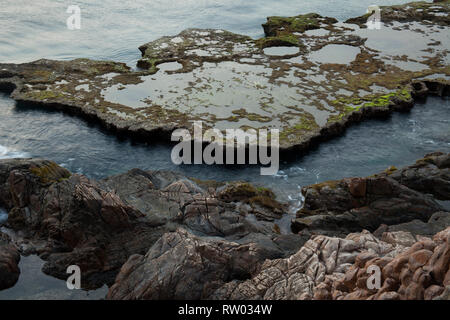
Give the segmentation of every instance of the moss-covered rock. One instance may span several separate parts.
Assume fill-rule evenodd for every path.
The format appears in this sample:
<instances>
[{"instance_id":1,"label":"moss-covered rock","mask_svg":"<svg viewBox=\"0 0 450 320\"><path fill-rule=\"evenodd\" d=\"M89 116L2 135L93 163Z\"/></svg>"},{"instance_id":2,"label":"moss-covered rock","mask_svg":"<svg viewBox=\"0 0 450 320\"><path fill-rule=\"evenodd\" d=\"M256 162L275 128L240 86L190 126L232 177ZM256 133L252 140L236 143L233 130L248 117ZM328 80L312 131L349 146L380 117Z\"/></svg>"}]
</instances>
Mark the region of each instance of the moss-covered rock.
<instances>
[{"instance_id":1,"label":"moss-covered rock","mask_svg":"<svg viewBox=\"0 0 450 320\"><path fill-rule=\"evenodd\" d=\"M285 34L290 34L296 32L302 33L309 30L319 29L325 25L329 25L337 22L336 18L323 17L318 14L314 13L307 14L291 17L282 17L276 16L268 17L266 22L263 26L265 34L269 37L273 37Z\"/></svg>"},{"instance_id":2,"label":"moss-covered rock","mask_svg":"<svg viewBox=\"0 0 450 320\"><path fill-rule=\"evenodd\" d=\"M380 40L372 39L377 33L367 33L352 24L337 24L335 19L313 14L305 14L292 17L270 17L265 25L266 37L256 40L247 36L216 29L188 29L177 35L164 37L140 46L142 57L137 65L143 70L132 70L123 63L78 59L71 61L41 60L23 64L0 64L0 89L12 92L11 97L19 101L30 102L81 115L98 121L110 130L149 141L170 141L171 133L178 128L186 128L192 132L194 121L203 121L203 131L215 127L223 132L227 129L279 129L281 155L305 150L325 138L341 134L349 124L371 117L411 108L415 99L431 94L448 95L450 71L448 63L447 16L449 1L430 4L422 2L381 8L386 21L397 16L401 18L395 26L386 24L381 32L386 32L392 37L418 38L417 47L424 47L416 53L399 45L392 54L392 38L378 48ZM430 28L430 24L436 24L439 28ZM330 47L337 54L330 54Z\"/></svg>"},{"instance_id":3,"label":"moss-covered rock","mask_svg":"<svg viewBox=\"0 0 450 320\"><path fill-rule=\"evenodd\" d=\"M71 174L68 170L60 166L53 162L49 161L44 162L39 164L33 164L29 169L31 173L39 178L42 183L47 184L51 183L60 182L64 180L70 178Z\"/></svg>"}]
</instances>

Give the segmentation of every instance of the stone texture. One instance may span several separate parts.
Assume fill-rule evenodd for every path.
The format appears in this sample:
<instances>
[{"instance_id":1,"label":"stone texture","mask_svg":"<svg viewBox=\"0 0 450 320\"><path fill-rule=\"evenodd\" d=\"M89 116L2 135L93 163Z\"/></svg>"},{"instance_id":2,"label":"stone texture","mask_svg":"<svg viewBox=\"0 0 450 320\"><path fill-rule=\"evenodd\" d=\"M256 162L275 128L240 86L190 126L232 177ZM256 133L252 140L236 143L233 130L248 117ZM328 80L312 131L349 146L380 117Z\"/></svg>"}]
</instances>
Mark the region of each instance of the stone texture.
<instances>
[{"instance_id":1,"label":"stone texture","mask_svg":"<svg viewBox=\"0 0 450 320\"><path fill-rule=\"evenodd\" d=\"M450 91L448 81L435 79L434 74L449 74L446 65L448 42L447 38L449 1L437 3L420 3L416 9L413 5L383 7L383 32L392 33L401 29L408 39L419 39L415 45L428 53L418 55L402 45L396 46L398 59L391 59L390 42L378 46L377 35L368 34L355 25L337 23L336 19L312 13L288 17L270 17L264 25L265 37L257 40L224 30L206 29L187 29L176 35L162 37L139 47L142 57L138 63L139 71L118 62L77 59L70 61L57 61L45 59L22 64L0 63L0 90L8 91L15 100L58 109L96 121L112 132L150 141L169 142L172 132L179 128L186 128L192 132L195 121L202 120L204 130L214 127L223 130L231 128L276 128L280 130L280 148L288 154L309 149L323 139L341 134L348 125L369 118L384 116L396 110L408 110L413 106L415 97L431 94L448 95ZM335 45L342 47L344 57L350 52L348 61L334 60L335 56L320 51ZM424 69L413 72L407 67L409 62L422 64ZM366 15L350 21L363 26L367 20ZM390 21L402 22L400 26L389 24ZM319 35L307 31L319 29ZM215 110L220 108L220 117Z\"/></svg>"},{"instance_id":2,"label":"stone texture","mask_svg":"<svg viewBox=\"0 0 450 320\"><path fill-rule=\"evenodd\" d=\"M449 271L450 227L431 238L424 238L405 247L404 241L389 243L382 241L367 231L350 234L345 238L333 238L321 235L312 237L298 252L288 258L280 259L271 259L257 246L244 246L218 239L202 239L182 230L164 236L143 256L132 256L124 266L108 294L108 299L227 299L240 300L244 299L291 300L318 299L369 299L392 300L436 299L443 295L445 286L444 277ZM371 266L378 266L381 272L380 289L369 289L367 284L370 276L367 269ZM400 239L385 233L385 238Z\"/></svg>"},{"instance_id":3,"label":"stone texture","mask_svg":"<svg viewBox=\"0 0 450 320\"><path fill-rule=\"evenodd\" d=\"M208 298L213 291L231 279L244 279L249 277L261 261L268 258L274 258L263 248L255 244L242 245L218 239L202 239L191 234L184 230L180 229L175 232L166 234L149 250L145 256L139 255L132 256L122 268L114 285L110 288L107 299L182 299L195 300Z\"/></svg>"},{"instance_id":4,"label":"stone texture","mask_svg":"<svg viewBox=\"0 0 450 320\"><path fill-rule=\"evenodd\" d=\"M23 254L37 254L47 262L42 269L47 274L63 279L67 277L66 269L70 265L77 265L81 268L84 288L95 288L112 283L117 272L130 255L144 254L163 234L174 231L181 226L201 236L218 236L245 244L258 243L274 257L283 257L301 247L307 239L298 235L291 235L289 246L276 231L275 219L281 218L287 207L276 200L272 192L263 188L256 188L246 183L215 183L211 186L208 182L194 181L172 172L147 172L136 170L100 181L91 180L82 175L73 174L50 161L35 159L0 160L0 205L9 211L7 225L21 235L14 241ZM234 194L241 194L237 199ZM247 219L250 215L256 218Z\"/></svg>"},{"instance_id":5,"label":"stone texture","mask_svg":"<svg viewBox=\"0 0 450 320\"><path fill-rule=\"evenodd\" d=\"M9 236L4 233L0 232L0 291L14 286L18 279L20 274L18 264L20 260L20 255L18 251L12 243L11 245Z\"/></svg>"},{"instance_id":6,"label":"stone texture","mask_svg":"<svg viewBox=\"0 0 450 320\"><path fill-rule=\"evenodd\" d=\"M374 231L381 227L393 231L411 231L415 234L432 235L448 226L448 215L440 204L436 202L433 195L441 199L447 199L450 195L448 188L450 184L450 173L448 165L450 154L438 153L427 155L413 165L400 170L392 168L370 177L345 179L338 181L331 181L305 187L301 190L305 198L304 207L298 212L297 217L292 224L292 229L295 233L302 232L344 236L350 232L357 232L363 229ZM382 227L384 225L393 227Z\"/></svg>"}]
</instances>

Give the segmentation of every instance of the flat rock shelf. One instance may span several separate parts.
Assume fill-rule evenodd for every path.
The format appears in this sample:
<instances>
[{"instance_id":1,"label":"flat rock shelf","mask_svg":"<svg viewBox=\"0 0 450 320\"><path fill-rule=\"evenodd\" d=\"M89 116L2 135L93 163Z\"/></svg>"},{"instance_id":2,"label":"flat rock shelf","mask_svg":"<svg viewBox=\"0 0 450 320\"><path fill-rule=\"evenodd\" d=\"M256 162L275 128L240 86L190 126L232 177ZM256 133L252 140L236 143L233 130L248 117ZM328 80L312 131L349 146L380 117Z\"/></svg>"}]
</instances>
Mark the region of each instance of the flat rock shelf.
<instances>
[{"instance_id":1,"label":"flat rock shelf","mask_svg":"<svg viewBox=\"0 0 450 320\"><path fill-rule=\"evenodd\" d=\"M395 110L407 110L413 106L415 98L429 94L448 95L450 70L448 54L450 45L448 34L450 1L433 3L419 2L383 8L383 24L380 30L369 30L366 26L367 16L350 19L345 23L313 13L291 17L269 17L263 26L266 36L257 40L223 30L203 29L188 29L175 36L167 36L141 46L142 58L138 62L138 70L133 70L124 63L83 59L68 61L41 60L23 64L0 64L0 89L11 93L11 97L20 102L35 103L85 116L103 124L111 130L147 140L170 141L171 133L178 128L193 130L193 123L198 120L204 121L203 129L251 129L276 128L280 130L280 147L282 151L302 151L324 138L341 134L347 125L371 117L388 114Z\"/></svg>"}]
</instances>

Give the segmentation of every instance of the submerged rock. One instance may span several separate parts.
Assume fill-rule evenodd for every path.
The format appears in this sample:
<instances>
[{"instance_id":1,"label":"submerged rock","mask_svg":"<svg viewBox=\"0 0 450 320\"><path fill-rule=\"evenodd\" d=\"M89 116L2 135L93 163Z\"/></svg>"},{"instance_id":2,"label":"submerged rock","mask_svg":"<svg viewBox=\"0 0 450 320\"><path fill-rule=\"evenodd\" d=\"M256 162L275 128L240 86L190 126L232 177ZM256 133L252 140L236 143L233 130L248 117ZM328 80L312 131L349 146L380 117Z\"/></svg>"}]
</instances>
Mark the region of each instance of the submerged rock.
<instances>
[{"instance_id":1,"label":"submerged rock","mask_svg":"<svg viewBox=\"0 0 450 320\"><path fill-rule=\"evenodd\" d=\"M305 150L322 139L342 133L347 125L374 116L383 116L395 110L405 110L411 108L416 97L432 94L448 95L448 19L449 1L429 5L422 3L385 8L387 22L396 17L406 17L397 23L384 25L382 29L370 33L354 24L340 23L332 18L309 14L292 17L269 17L264 27L267 36L257 40L223 30L201 29L188 29L177 35L164 37L141 46L142 58L138 64L143 70L133 70L121 63L87 60L59 61L43 60L22 64L0 64L0 88L12 92L11 97L21 102L31 102L83 115L100 122L113 131L148 140L170 140L171 133L177 128L192 128L195 121L204 121L203 131L213 127L220 130L231 129L257 129L276 128L280 130L280 148L285 151ZM421 8L423 13L414 13Z\"/></svg>"}]
</instances>

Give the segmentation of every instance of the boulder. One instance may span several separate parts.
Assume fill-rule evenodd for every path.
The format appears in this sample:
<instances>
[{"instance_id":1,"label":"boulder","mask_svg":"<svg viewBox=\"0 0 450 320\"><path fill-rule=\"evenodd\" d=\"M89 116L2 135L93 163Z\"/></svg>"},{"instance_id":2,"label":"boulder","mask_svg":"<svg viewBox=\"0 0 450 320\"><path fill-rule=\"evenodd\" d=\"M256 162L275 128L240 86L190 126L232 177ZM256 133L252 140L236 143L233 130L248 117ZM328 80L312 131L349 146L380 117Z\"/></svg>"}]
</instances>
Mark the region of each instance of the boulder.
<instances>
[{"instance_id":1,"label":"boulder","mask_svg":"<svg viewBox=\"0 0 450 320\"><path fill-rule=\"evenodd\" d=\"M77 265L82 269L83 288L96 288L113 282L118 271L131 255L145 253L163 234L175 231L180 226L202 236L218 236L244 244L256 241L277 257L282 257L299 248L305 242L301 236L294 236L296 240L289 247L282 241L277 244L274 239L280 236L276 231L275 220L284 214L286 206L275 200L275 195L267 189L254 187L246 183L211 183L196 181L172 172L132 170L124 174L97 181L92 180L82 175L74 174L50 161L35 159L0 160L0 205L9 211L7 225L22 235L16 241L19 249L26 254L37 254L47 262L42 269L47 274L63 279L67 278L66 268L71 265ZM235 194L247 189L248 193L236 198Z\"/></svg>"},{"instance_id":2,"label":"boulder","mask_svg":"<svg viewBox=\"0 0 450 320\"><path fill-rule=\"evenodd\" d=\"M302 188L305 199L303 208L297 213L297 217L292 223L292 231L296 233L303 231L320 234L343 236L351 232L358 232L364 229L373 232L383 225L389 226L410 223L409 228L425 234L434 234L447 226L447 215L443 212L430 220L435 213L444 211L443 207L437 202L433 196L447 200L450 196L450 154L433 153L418 161L415 165L399 170L391 168L379 174L364 178L352 178L326 182ZM425 224L430 221L429 228L420 232L419 225Z\"/></svg>"},{"instance_id":3,"label":"boulder","mask_svg":"<svg viewBox=\"0 0 450 320\"><path fill-rule=\"evenodd\" d=\"M18 251L12 243L11 245L9 236L4 233L0 232L0 290L7 289L15 285L19 278L20 272L18 265L20 259L20 255Z\"/></svg>"},{"instance_id":4,"label":"boulder","mask_svg":"<svg viewBox=\"0 0 450 320\"><path fill-rule=\"evenodd\" d=\"M123 266L107 296L108 299L136 299L195 300L208 298L216 289L233 279L247 279L257 269L258 263L273 257L262 247L255 244L249 244L243 245L214 238L204 239L195 236L183 229L179 229L175 232L166 234L158 240L145 255L133 255Z\"/></svg>"}]
</instances>

